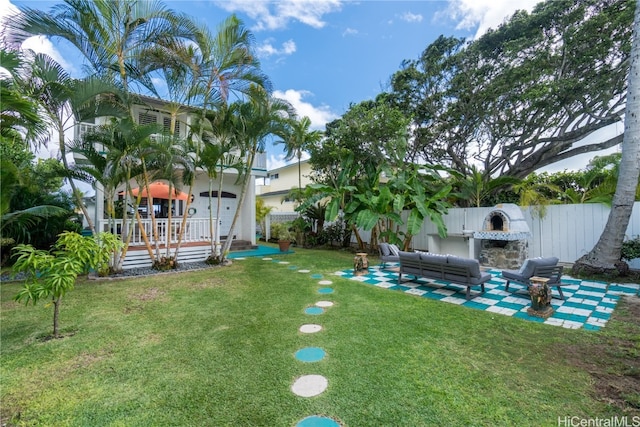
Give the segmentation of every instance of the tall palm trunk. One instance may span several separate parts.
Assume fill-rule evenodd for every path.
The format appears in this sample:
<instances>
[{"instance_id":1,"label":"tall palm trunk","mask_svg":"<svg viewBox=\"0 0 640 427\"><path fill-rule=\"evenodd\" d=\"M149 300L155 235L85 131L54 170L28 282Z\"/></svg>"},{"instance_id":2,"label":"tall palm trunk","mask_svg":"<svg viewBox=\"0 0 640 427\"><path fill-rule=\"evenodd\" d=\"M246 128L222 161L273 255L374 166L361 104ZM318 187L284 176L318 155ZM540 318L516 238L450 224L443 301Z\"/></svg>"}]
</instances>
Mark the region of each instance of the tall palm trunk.
<instances>
[{"instance_id":1,"label":"tall palm trunk","mask_svg":"<svg viewBox=\"0 0 640 427\"><path fill-rule=\"evenodd\" d=\"M617 185L610 213L604 230L595 246L590 252L579 259L574 266L574 271L588 271L603 272L617 270L622 273L626 273L628 266L620 260L622 244L633 208L640 170L640 4L637 0L635 13L634 26L626 102L625 123L625 130L622 145L622 154Z\"/></svg>"},{"instance_id":2,"label":"tall palm trunk","mask_svg":"<svg viewBox=\"0 0 640 427\"><path fill-rule=\"evenodd\" d=\"M247 168L246 173L245 181L242 186L237 208L236 209L227 237L221 251L220 258L221 261L224 260L225 255L230 249L236 224L243 204L246 193L251 182L251 169L253 164L255 160L256 151L257 150L253 149L247 159L246 168Z\"/></svg>"},{"instance_id":3,"label":"tall palm trunk","mask_svg":"<svg viewBox=\"0 0 640 427\"><path fill-rule=\"evenodd\" d=\"M87 210L83 202L81 197L81 193L75 184L75 181L71 178L67 178L67 181L71 187L73 196L76 200L77 206L81 209L91 231L93 235L97 235L94 223ZM67 158L66 157L66 147L64 131L62 123L58 123L58 135L60 151L63 164L66 171L70 170Z\"/></svg>"}]
</instances>

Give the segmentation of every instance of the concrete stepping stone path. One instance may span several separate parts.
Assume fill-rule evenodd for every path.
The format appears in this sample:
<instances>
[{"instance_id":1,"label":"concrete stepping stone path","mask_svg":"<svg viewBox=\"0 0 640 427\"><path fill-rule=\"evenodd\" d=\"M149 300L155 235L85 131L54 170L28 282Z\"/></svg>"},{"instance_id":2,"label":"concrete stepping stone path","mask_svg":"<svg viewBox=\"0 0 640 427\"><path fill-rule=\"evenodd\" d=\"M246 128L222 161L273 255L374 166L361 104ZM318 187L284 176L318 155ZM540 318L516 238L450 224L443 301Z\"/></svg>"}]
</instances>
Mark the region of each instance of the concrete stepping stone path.
<instances>
[{"instance_id":1,"label":"concrete stepping stone path","mask_svg":"<svg viewBox=\"0 0 640 427\"><path fill-rule=\"evenodd\" d=\"M324 313L324 309L320 307L309 307L305 309L305 313L311 315L319 315Z\"/></svg>"},{"instance_id":2,"label":"concrete stepping stone path","mask_svg":"<svg viewBox=\"0 0 640 427\"><path fill-rule=\"evenodd\" d=\"M313 324L303 324L299 329L300 332L305 333L316 333L322 330L322 326L321 325Z\"/></svg>"},{"instance_id":3,"label":"concrete stepping stone path","mask_svg":"<svg viewBox=\"0 0 640 427\"><path fill-rule=\"evenodd\" d=\"M294 383L291 388L292 392L297 395L303 397L311 397L316 396L324 392L328 386L328 380L324 377L320 375L305 375L298 378Z\"/></svg>"},{"instance_id":4,"label":"concrete stepping stone path","mask_svg":"<svg viewBox=\"0 0 640 427\"><path fill-rule=\"evenodd\" d=\"M297 351L295 354L295 358L300 361L309 363L321 361L325 357L326 353L324 350L318 347L308 347Z\"/></svg>"},{"instance_id":5,"label":"concrete stepping stone path","mask_svg":"<svg viewBox=\"0 0 640 427\"><path fill-rule=\"evenodd\" d=\"M314 304L318 307L327 308L333 306L334 303L330 301L319 301Z\"/></svg>"},{"instance_id":6,"label":"concrete stepping stone path","mask_svg":"<svg viewBox=\"0 0 640 427\"><path fill-rule=\"evenodd\" d=\"M328 418L314 415L314 416L307 417L300 421L295 427L341 427L335 420Z\"/></svg>"},{"instance_id":7,"label":"concrete stepping stone path","mask_svg":"<svg viewBox=\"0 0 640 427\"><path fill-rule=\"evenodd\" d=\"M324 392L328 386L328 379L321 375L311 374L313 375L304 375L296 379L291 387L291 391L296 395L302 397L314 397ZM316 347L306 347L297 351L294 356L297 360L307 363L319 362L325 358L326 352L322 348ZM296 424L296 427L340 427L340 424L333 419L327 417L316 415L312 415L303 419ZM332 307L335 304L331 301L322 300L317 302L312 306L304 309L305 314L312 315L319 315L324 313L326 308ZM321 325L317 324L303 324L299 329L300 333L310 334L319 332L323 329ZM333 293L333 289L328 287L318 289L319 293L324 294ZM323 279L323 274L312 274L311 279ZM330 285L333 283L328 280L320 280L319 285ZM310 273L309 269L299 269L298 273ZM289 269L293 270L298 267L290 266Z\"/></svg>"}]
</instances>

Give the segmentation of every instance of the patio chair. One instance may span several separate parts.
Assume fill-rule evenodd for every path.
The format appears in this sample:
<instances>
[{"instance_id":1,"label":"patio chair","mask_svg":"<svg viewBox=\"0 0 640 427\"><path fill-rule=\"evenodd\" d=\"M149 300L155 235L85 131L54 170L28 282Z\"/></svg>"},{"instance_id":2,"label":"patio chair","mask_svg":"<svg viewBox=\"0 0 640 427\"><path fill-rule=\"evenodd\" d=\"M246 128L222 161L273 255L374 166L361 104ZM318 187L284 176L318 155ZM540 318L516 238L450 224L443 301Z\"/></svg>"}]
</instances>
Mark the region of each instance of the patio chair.
<instances>
[{"instance_id":1,"label":"patio chair","mask_svg":"<svg viewBox=\"0 0 640 427\"><path fill-rule=\"evenodd\" d=\"M379 251L381 262L381 268L385 268L387 262L399 262L399 255L397 251L397 247L384 242L379 244ZM393 249L395 249L397 253L393 254Z\"/></svg>"},{"instance_id":2,"label":"patio chair","mask_svg":"<svg viewBox=\"0 0 640 427\"><path fill-rule=\"evenodd\" d=\"M563 271L563 266L557 265L558 261L558 257L548 257L546 258L539 258L527 259L519 270L502 270L502 278L506 279L505 291L508 291L510 283L513 282L527 287L531 285L531 277L542 277L551 279L546 283L551 287L556 287L561 299L565 300L561 288L562 284L561 279Z\"/></svg>"}]
</instances>

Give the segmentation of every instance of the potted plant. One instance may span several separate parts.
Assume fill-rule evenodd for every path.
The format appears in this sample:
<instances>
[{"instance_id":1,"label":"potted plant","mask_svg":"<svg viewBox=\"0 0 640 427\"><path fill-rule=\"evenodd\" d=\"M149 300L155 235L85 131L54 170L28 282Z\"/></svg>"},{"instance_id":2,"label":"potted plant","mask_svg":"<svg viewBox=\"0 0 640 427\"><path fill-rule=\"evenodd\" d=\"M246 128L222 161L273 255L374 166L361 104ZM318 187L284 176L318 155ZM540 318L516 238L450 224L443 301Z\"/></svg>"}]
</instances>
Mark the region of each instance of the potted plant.
<instances>
[{"instance_id":1,"label":"potted plant","mask_svg":"<svg viewBox=\"0 0 640 427\"><path fill-rule=\"evenodd\" d=\"M291 232L287 223L276 223L271 226L271 233L273 237L277 239L279 246L281 252L288 252L291 242L295 240L295 234L292 230Z\"/></svg>"}]
</instances>

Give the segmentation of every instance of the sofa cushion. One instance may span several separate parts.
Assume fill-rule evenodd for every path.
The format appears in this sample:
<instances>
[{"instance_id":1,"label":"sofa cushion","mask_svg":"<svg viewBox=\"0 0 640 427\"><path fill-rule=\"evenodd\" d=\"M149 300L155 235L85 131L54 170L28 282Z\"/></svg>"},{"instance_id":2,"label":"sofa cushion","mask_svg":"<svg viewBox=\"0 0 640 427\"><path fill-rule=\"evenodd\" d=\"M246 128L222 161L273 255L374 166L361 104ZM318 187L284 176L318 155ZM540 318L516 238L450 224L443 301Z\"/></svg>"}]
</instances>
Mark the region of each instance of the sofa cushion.
<instances>
[{"instance_id":1,"label":"sofa cushion","mask_svg":"<svg viewBox=\"0 0 640 427\"><path fill-rule=\"evenodd\" d=\"M528 279L521 275L519 270L503 270L502 273L502 277L506 279L520 281L527 281Z\"/></svg>"},{"instance_id":2,"label":"sofa cushion","mask_svg":"<svg viewBox=\"0 0 640 427\"><path fill-rule=\"evenodd\" d=\"M479 261L475 259L470 259L449 255L447 259L448 264L458 266L463 266L468 268L471 277L477 278L481 278L480 266Z\"/></svg>"},{"instance_id":3,"label":"sofa cushion","mask_svg":"<svg viewBox=\"0 0 640 427\"><path fill-rule=\"evenodd\" d=\"M470 277L468 281L466 276L462 276L451 274L445 274L444 279L456 283L461 283L465 284L468 283L472 285L479 285L488 281L491 279L491 275L488 273L482 273L477 277Z\"/></svg>"},{"instance_id":4,"label":"sofa cushion","mask_svg":"<svg viewBox=\"0 0 640 427\"><path fill-rule=\"evenodd\" d=\"M418 261L420 258L420 254L413 252L411 252L399 251L399 258L402 259L413 260Z\"/></svg>"},{"instance_id":5,"label":"sofa cushion","mask_svg":"<svg viewBox=\"0 0 640 427\"><path fill-rule=\"evenodd\" d=\"M428 262L440 264L446 264L447 262L447 255L442 255L430 253L420 253L419 255L421 260Z\"/></svg>"},{"instance_id":6,"label":"sofa cushion","mask_svg":"<svg viewBox=\"0 0 640 427\"><path fill-rule=\"evenodd\" d=\"M391 252L390 254L389 244L387 243L380 243L379 246L381 253L382 256L390 256Z\"/></svg>"},{"instance_id":7,"label":"sofa cushion","mask_svg":"<svg viewBox=\"0 0 640 427\"><path fill-rule=\"evenodd\" d=\"M558 261L558 257L539 257L525 260L525 262L519 271L521 276L527 279L531 277L536 266L552 266L556 265Z\"/></svg>"}]
</instances>

